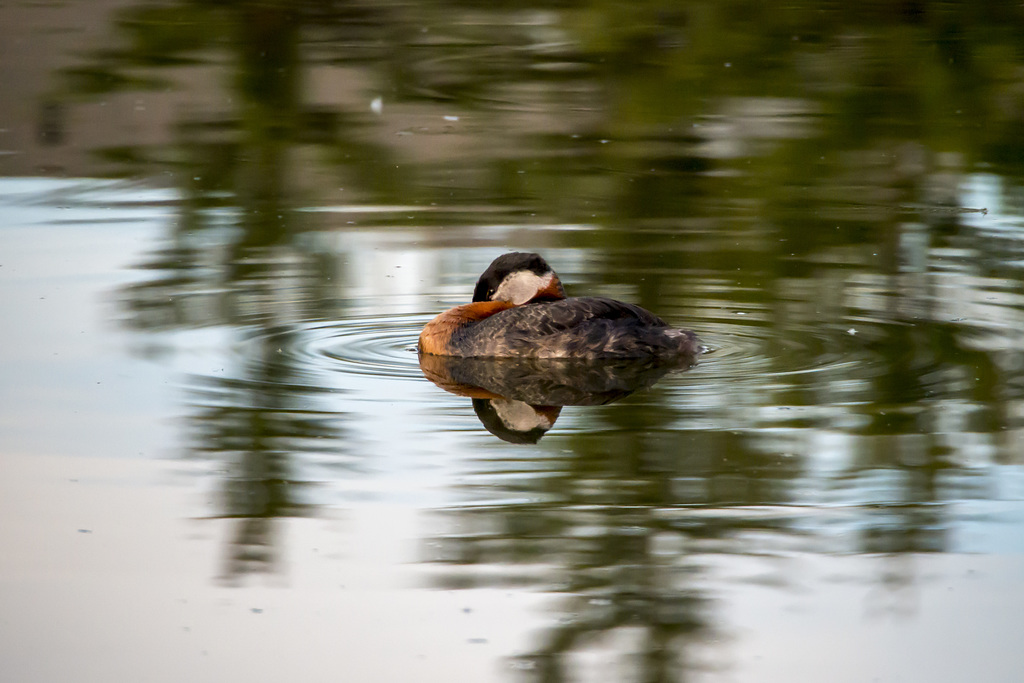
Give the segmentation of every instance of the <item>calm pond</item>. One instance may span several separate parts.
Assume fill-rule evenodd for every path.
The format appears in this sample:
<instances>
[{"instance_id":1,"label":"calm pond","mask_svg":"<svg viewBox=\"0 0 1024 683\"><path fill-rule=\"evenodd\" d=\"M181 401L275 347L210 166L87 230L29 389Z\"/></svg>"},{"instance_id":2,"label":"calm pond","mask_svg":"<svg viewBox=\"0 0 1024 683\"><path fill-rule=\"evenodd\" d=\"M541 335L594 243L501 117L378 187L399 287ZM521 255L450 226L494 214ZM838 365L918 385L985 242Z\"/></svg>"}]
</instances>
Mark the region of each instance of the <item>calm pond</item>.
<instances>
[{"instance_id":1,"label":"calm pond","mask_svg":"<svg viewBox=\"0 0 1024 683\"><path fill-rule=\"evenodd\" d=\"M755 2L349 2L85 0L0 3L0 677L5 681L539 681L1018 682L1024 667L1024 68L1024 8L1004 2L789 3L783 8ZM470 301L477 277L497 255L513 250L543 253L572 295L604 295L638 304L697 334L710 349L691 367L603 365L577 373L543 364L420 365L418 331L441 310Z\"/></svg>"}]
</instances>

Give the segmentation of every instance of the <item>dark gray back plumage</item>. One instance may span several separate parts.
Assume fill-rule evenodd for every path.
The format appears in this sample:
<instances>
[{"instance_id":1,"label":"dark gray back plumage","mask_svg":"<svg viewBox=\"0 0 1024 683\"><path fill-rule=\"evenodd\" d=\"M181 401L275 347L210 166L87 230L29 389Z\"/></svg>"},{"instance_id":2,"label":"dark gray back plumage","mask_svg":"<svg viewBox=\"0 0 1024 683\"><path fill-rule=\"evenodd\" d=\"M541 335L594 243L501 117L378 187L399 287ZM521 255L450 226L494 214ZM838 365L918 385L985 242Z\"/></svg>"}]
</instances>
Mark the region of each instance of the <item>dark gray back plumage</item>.
<instances>
[{"instance_id":1,"label":"dark gray back plumage","mask_svg":"<svg viewBox=\"0 0 1024 683\"><path fill-rule=\"evenodd\" d=\"M699 343L694 333L669 327L662 319L638 306L602 297L582 297L532 303L506 310L457 331L452 340L466 356L493 357L500 356L550 358L630 358L695 355L701 351Z\"/></svg>"}]
</instances>

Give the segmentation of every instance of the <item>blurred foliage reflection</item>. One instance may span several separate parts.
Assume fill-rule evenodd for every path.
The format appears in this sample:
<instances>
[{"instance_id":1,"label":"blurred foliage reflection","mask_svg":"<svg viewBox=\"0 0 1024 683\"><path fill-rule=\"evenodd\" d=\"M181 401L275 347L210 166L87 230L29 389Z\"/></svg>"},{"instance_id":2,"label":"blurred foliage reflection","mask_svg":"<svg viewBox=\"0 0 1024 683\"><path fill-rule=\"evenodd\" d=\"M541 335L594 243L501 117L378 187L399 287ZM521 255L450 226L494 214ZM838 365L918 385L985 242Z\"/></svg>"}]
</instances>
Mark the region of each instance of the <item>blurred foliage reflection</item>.
<instances>
[{"instance_id":1,"label":"blurred foliage reflection","mask_svg":"<svg viewBox=\"0 0 1024 683\"><path fill-rule=\"evenodd\" d=\"M232 463L221 514L243 518L228 574L242 572L254 546L271 545L272 518L305 512L291 471L326 439L347 457L365 457L339 436L351 419L316 406L319 377L280 347L303 348L308 322L352 318L352 293L339 290L349 263L367 254L353 239L342 256L320 246L318 234L385 234L438 261L472 247L549 249L567 260L549 259L567 282L587 291L619 295L695 328L720 349L698 369L614 405L581 411L577 426L528 450L483 450L465 489L486 502L439 511L438 582L445 587L514 582L567 593L566 620L550 628L531 657L539 680L563 681L565 658L605 632L632 625L644 630L635 680L681 680L691 668L686 645L713 636L703 579L709 554L778 554L814 535L826 550L902 554L948 551L956 501L994 497L998 466L1019 466L1024 384L1019 348L1024 328L1024 193L1024 8L1006 2L667 2L298 2L197 0L142 4L115 11L111 43L66 69L50 101L85 108L145 93L162 126L143 139L96 147L96 165L113 176L171 183L182 198L167 245L148 263L154 277L125 291L131 325L149 332L224 327L244 349L235 377L194 394L196 449ZM848 534L814 534L794 510L825 502L842 504L822 525ZM433 313L447 279L426 281L412 314ZM460 269L458 285L468 291L470 276Z\"/></svg>"}]
</instances>

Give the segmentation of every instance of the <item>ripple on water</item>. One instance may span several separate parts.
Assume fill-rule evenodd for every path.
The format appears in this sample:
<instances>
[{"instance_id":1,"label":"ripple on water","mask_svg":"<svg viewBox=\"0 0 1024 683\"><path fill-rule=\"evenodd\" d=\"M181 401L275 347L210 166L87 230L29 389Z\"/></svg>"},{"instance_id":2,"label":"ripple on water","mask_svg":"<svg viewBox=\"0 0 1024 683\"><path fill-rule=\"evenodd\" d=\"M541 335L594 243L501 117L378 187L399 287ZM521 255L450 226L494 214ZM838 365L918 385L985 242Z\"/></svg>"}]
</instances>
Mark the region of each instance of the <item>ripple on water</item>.
<instances>
[{"instance_id":1,"label":"ripple on water","mask_svg":"<svg viewBox=\"0 0 1024 683\"><path fill-rule=\"evenodd\" d=\"M711 351L701 359L702 373L724 381L729 379L772 376L778 377L834 371L870 363L870 355L863 347L862 339L846 330L824 328L813 330L787 330L781 332L765 324L731 322L716 320L699 334Z\"/></svg>"},{"instance_id":2,"label":"ripple on water","mask_svg":"<svg viewBox=\"0 0 1024 683\"><path fill-rule=\"evenodd\" d=\"M734 311L711 314L689 321L711 351L698 362L698 372L703 382L715 383L755 377L763 379L836 372L864 377L885 371L885 363L875 347L878 340L893 335L894 322L863 316L820 325L799 324L779 327L771 324L755 310L740 318ZM254 330L235 350L250 363L271 363L289 366L285 381L310 386L320 386L337 373L393 379L420 380L422 376L415 351L419 332L433 315L425 313L379 316L354 317L331 321L314 321Z\"/></svg>"},{"instance_id":3,"label":"ripple on water","mask_svg":"<svg viewBox=\"0 0 1024 683\"><path fill-rule=\"evenodd\" d=\"M398 379L422 379L415 348L419 333L431 314L406 314L402 315L347 318L335 321L321 321L254 330L235 351L251 362L288 366L287 381L317 386L335 373ZM703 376L724 380L741 377L822 372L864 362L868 355L858 352L856 341L839 331L817 331L777 338L770 327L750 321L741 323L716 320L700 331L701 338L711 351L699 360Z\"/></svg>"},{"instance_id":4,"label":"ripple on water","mask_svg":"<svg viewBox=\"0 0 1024 683\"><path fill-rule=\"evenodd\" d=\"M290 367L292 380L315 383L315 378L327 379L333 372L386 378L409 379L421 377L416 353L416 345L420 330L430 317L426 315L396 315L343 319L335 321L321 321L257 330L248 337L238 351L252 362L269 362Z\"/></svg>"}]
</instances>

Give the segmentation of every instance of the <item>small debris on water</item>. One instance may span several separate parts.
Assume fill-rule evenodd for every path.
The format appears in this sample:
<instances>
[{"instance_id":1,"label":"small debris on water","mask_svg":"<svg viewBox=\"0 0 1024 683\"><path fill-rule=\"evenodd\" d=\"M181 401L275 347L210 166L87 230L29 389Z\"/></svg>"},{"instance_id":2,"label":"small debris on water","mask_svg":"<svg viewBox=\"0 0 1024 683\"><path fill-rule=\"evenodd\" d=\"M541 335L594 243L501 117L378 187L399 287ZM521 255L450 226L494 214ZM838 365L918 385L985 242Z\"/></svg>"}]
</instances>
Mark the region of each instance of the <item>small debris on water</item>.
<instances>
[{"instance_id":1,"label":"small debris on water","mask_svg":"<svg viewBox=\"0 0 1024 683\"><path fill-rule=\"evenodd\" d=\"M851 327L846 331L849 335L853 336L857 334L857 330L856 329Z\"/></svg>"}]
</instances>

